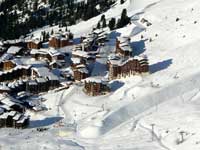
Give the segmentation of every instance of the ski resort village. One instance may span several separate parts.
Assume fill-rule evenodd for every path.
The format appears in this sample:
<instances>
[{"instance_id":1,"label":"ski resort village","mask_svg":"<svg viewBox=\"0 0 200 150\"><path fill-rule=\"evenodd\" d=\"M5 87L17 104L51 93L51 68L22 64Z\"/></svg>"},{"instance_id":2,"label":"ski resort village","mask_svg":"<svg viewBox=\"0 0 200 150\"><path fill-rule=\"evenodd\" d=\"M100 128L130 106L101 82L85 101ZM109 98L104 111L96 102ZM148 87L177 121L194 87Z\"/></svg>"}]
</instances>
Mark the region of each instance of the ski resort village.
<instances>
[{"instance_id":1,"label":"ski resort village","mask_svg":"<svg viewBox=\"0 0 200 150\"><path fill-rule=\"evenodd\" d=\"M200 4L198 0L87 0L44 0L24 1L0 0L0 136L0 150L99 150L200 150L200 144L200 51Z\"/></svg>"}]
</instances>

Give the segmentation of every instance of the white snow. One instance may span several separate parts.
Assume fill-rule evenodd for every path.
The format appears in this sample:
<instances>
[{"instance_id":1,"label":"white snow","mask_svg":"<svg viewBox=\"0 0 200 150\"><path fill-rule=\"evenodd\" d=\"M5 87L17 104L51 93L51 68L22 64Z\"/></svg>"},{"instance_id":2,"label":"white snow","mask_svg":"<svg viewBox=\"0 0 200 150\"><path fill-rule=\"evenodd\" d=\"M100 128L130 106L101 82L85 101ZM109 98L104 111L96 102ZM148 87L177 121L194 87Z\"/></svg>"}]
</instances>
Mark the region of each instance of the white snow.
<instances>
[{"instance_id":1,"label":"white snow","mask_svg":"<svg viewBox=\"0 0 200 150\"><path fill-rule=\"evenodd\" d=\"M41 96L48 100L45 103L49 110L38 114L30 112L32 119L31 124L35 127L48 126L49 130L42 133L37 132L34 128L21 131L7 129L1 130L0 144L6 149L18 148L25 149L64 149L112 150L123 150L127 149L150 150L200 150L200 144L199 116L200 112L199 102L200 94L200 62L199 58L200 54L200 38L198 33L200 32L199 17L200 4L198 0L128 0L122 5L118 4L105 13L107 19L114 17L120 17L122 9L127 8L128 15L140 20L132 19L134 23L121 29L115 31L123 36L131 36L131 44L134 49L134 54L141 55L147 55L150 62L150 68L151 74L144 76L134 76L110 82L112 93L104 96L90 97L83 93L82 88L79 84L71 86L69 89L58 92L51 91L47 94ZM68 28L78 36L89 33L90 29L95 26L101 15ZM147 20L153 25L147 26L139 21L143 18ZM184 142L181 142L181 131L183 131ZM154 124L154 132L152 135L152 124ZM46 27L45 29L51 31L51 28ZM29 147L30 143L35 146ZM70 130L68 127L69 123L71 126ZM34 32L38 34L40 30ZM60 117L65 117L61 121ZM176 21L177 17L181 20Z\"/></svg>"}]
</instances>

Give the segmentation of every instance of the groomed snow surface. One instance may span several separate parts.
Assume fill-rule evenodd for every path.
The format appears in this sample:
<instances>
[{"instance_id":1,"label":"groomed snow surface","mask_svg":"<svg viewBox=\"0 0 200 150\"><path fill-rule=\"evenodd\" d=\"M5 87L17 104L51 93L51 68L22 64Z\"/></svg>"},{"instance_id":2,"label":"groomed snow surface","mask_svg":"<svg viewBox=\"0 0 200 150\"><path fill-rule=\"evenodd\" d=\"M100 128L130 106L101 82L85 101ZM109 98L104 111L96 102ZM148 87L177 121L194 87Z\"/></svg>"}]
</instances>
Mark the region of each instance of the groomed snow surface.
<instances>
[{"instance_id":1,"label":"groomed snow surface","mask_svg":"<svg viewBox=\"0 0 200 150\"><path fill-rule=\"evenodd\" d=\"M108 95L96 97L85 96L80 85L75 85L66 90L55 93L51 92L42 97L48 99L45 103L49 110L41 113L30 113L32 117L31 128L23 130L4 129L0 130L0 144L3 149L25 149L36 150L44 149L91 150L200 150L200 132L199 128L200 124L200 62L199 58L200 54L200 25L200 5L199 0L128 0L122 5L118 4L104 14L109 18L119 16L123 8L127 8L129 16L144 18L153 24L148 27L138 21L131 25L112 33L112 35L128 34L132 36L131 40L135 55L144 54L149 57L151 74L144 76L136 76L118 80L111 82L112 92ZM100 17L100 15L86 22L82 22L69 28L78 35L85 34L96 24ZM36 131L36 127L48 127L48 131L40 132ZM143 30L136 30L139 32L132 32L136 27ZM41 30L35 32L36 37ZM51 30L47 28L44 30Z\"/></svg>"}]
</instances>

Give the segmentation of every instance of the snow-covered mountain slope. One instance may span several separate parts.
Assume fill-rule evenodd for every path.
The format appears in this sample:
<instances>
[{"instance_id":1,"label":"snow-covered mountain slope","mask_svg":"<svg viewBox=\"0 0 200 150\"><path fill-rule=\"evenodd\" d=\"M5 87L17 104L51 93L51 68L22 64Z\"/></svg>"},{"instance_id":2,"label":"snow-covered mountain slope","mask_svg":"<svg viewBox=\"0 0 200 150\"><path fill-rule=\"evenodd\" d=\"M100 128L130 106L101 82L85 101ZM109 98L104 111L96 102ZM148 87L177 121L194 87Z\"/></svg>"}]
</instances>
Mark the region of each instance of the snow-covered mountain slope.
<instances>
[{"instance_id":1,"label":"snow-covered mountain slope","mask_svg":"<svg viewBox=\"0 0 200 150\"><path fill-rule=\"evenodd\" d=\"M198 128L196 128L197 124L198 124L196 116L199 113L198 106L193 106L198 103L199 83L199 58L200 54L199 50L200 46L198 33L200 29L199 24L199 16L198 11L200 7L198 1L180 0L171 1L167 0L163 0L156 3L153 3L144 9L144 13L141 13L140 18L144 18L151 22L152 26L146 28L144 32L132 37L133 46L136 50L137 54L142 53L147 55L150 61L152 74L144 79L135 86L124 90L126 94L125 93L124 101L132 99L133 94L137 102L131 102L123 107L115 108L116 110L105 116L100 127L95 125L95 121L91 121L93 122L91 126L82 129L83 135L92 128L96 134L96 128L99 128L98 133L104 132L102 133L108 132L108 137L111 130L118 126L120 127L122 123L138 115L138 113L144 114L150 108L154 108L149 112L154 114L147 117L149 125L153 123L167 131L167 128L177 128L177 131L171 131L173 132L166 135L173 139L164 138L170 146L166 149L188 149L188 144L195 143L191 147L194 149L199 149L197 137L192 135L198 134ZM181 130L184 130L186 138L190 139L182 144L178 144L177 145ZM131 25L117 31L124 35L131 30ZM188 120L177 116L184 116L184 115L191 119ZM165 102L158 109L157 107L161 102ZM117 134L118 130L116 130L111 133ZM169 119L167 116L166 111L170 114ZM116 100L118 95L114 94L115 98ZM122 93L123 90L118 89ZM194 120L194 124L190 123ZM152 87L149 90L148 86ZM158 116L158 119L153 117ZM158 132L158 135L163 134ZM141 41L141 34L143 38ZM163 113L162 107L165 111ZM193 101L194 97L196 101ZM161 117L165 116L164 119ZM172 112L170 109L171 106ZM174 111L175 108L176 114Z\"/></svg>"},{"instance_id":2,"label":"snow-covered mountain slope","mask_svg":"<svg viewBox=\"0 0 200 150\"><path fill-rule=\"evenodd\" d=\"M79 86L74 86L64 92L50 93L43 97L49 99L46 103L50 110L39 115L34 113L32 123L40 123L44 122L48 125L56 120L58 116L66 117L64 121L68 122L75 121L74 124L77 125L77 131L64 127L57 127L58 123L51 127L47 132L39 133L34 130L14 131L12 137L7 133L11 131L1 131L0 144L7 149L12 149L7 143L11 143L17 147L23 143L23 148L27 148L30 143L34 144L33 149L82 149L92 150L96 149L101 150L125 150L129 149L146 150L200 150L200 132L199 128L200 122L199 116L200 110L199 102L200 94L200 62L199 58L200 54L200 45L199 38L200 22L199 15L200 5L199 0L128 0L122 5L118 4L105 13L106 18L119 17L123 8L128 9L128 14L134 18L141 18L137 21L133 20L133 24L120 29L113 31L112 35L130 35L135 55L144 54L149 57L151 74L143 77L136 76L115 81L111 83L115 89L110 95L95 97L89 97L84 94ZM92 27L96 25L101 16L98 16L85 22L69 27L77 36L88 33ZM147 27L146 25L140 22L143 17L153 25ZM43 30L51 30L51 28L46 27L33 33L37 36ZM61 105L60 111L57 110L57 105ZM152 135L152 125L154 125L154 132ZM9 140L4 139L9 136ZM54 116L54 119L48 118Z\"/></svg>"},{"instance_id":3,"label":"snow-covered mountain slope","mask_svg":"<svg viewBox=\"0 0 200 150\"><path fill-rule=\"evenodd\" d=\"M141 0L143 1L137 0L128 0L123 4L121 6L120 1L121 0L118 0L114 6L110 9L104 13L87 21L83 21L75 25L68 27L76 36L79 36L87 33L90 32L93 27L96 27L97 24L103 14L106 16L106 20L110 20L112 17L116 18L120 18L122 10L125 9L129 10L128 11L128 15L131 16L139 12L143 12L143 10L147 7L152 5L159 1L160 0ZM42 28L32 33L37 37L39 36L42 31L45 31L50 32L52 29L56 31L56 30L60 30L58 28L58 26L51 27L47 26L47 27Z\"/></svg>"}]
</instances>

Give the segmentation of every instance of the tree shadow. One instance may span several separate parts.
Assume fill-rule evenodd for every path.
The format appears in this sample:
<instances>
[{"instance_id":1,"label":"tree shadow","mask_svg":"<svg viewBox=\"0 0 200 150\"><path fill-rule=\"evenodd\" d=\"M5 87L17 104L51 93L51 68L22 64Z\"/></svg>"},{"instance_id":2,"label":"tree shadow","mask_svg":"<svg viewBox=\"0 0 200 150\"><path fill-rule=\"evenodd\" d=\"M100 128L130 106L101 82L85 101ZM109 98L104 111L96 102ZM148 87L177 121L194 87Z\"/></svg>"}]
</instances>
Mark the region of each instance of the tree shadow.
<instances>
[{"instance_id":1,"label":"tree shadow","mask_svg":"<svg viewBox=\"0 0 200 150\"><path fill-rule=\"evenodd\" d=\"M112 92L113 92L121 88L124 84L124 83L119 81L115 81L111 83L110 82L110 87Z\"/></svg>"},{"instance_id":2,"label":"tree shadow","mask_svg":"<svg viewBox=\"0 0 200 150\"><path fill-rule=\"evenodd\" d=\"M62 121L63 117L49 117L51 118L46 118L43 120L36 120L30 121L29 129L30 128L35 128L48 126L60 121L61 119Z\"/></svg>"},{"instance_id":3,"label":"tree shadow","mask_svg":"<svg viewBox=\"0 0 200 150\"><path fill-rule=\"evenodd\" d=\"M145 52L146 51L145 42L147 40L142 40L140 41L135 41L130 44L132 49L133 49L133 55L136 56L134 55L139 55Z\"/></svg>"},{"instance_id":4,"label":"tree shadow","mask_svg":"<svg viewBox=\"0 0 200 150\"><path fill-rule=\"evenodd\" d=\"M150 65L150 69L149 67L150 70L150 73L154 73L168 68L173 62L173 60L171 59L169 59L167 60L153 64L154 65Z\"/></svg>"}]
</instances>

